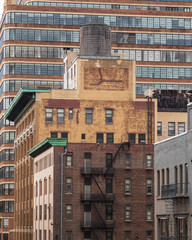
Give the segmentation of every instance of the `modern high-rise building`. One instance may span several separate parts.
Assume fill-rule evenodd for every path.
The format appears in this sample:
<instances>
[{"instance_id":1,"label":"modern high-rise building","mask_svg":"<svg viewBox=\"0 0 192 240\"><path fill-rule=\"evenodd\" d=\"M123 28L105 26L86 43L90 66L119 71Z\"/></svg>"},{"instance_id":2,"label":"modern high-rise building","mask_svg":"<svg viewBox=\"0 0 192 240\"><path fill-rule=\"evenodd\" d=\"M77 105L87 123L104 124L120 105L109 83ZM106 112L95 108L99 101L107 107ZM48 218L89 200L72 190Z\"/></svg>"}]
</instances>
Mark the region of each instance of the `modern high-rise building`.
<instances>
[{"instance_id":1,"label":"modern high-rise building","mask_svg":"<svg viewBox=\"0 0 192 240\"><path fill-rule=\"evenodd\" d=\"M14 207L13 199L14 187L14 156L13 143L15 135L14 123L4 120L3 115L13 98L21 87L26 88L35 88L40 85L42 86L49 85L55 88L63 88L63 48L73 51L77 51L79 47L80 36L78 27L84 25L94 19L98 19L111 27L112 33L112 53L123 54L125 59L132 60L136 60L136 91L137 97L141 97L145 90L149 88L156 89L192 89L191 78L192 80L192 69L191 65L192 53L192 35L191 31L192 25L192 2L188 1L133 1L129 0L116 3L112 1L83 1L74 1L52 0L48 1L18 0L5 0L4 9L0 25L0 109L1 113L0 124L0 182L0 202L1 234L5 240L7 240L9 229L12 228ZM159 124L160 129L165 126L166 130L170 129L185 129L186 118L182 115L176 124L175 117L171 116L170 123L166 122L164 125L165 118L161 117Z\"/></svg>"}]
</instances>

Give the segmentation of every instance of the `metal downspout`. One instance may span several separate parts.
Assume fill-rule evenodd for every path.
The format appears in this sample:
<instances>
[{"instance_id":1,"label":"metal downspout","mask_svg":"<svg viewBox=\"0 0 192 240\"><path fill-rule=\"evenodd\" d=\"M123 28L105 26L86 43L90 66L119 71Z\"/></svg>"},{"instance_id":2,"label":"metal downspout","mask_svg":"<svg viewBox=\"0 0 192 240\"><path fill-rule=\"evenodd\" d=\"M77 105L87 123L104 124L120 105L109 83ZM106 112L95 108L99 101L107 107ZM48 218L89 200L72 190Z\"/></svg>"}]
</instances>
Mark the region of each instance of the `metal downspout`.
<instances>
[{"instance_id":1,"label":"metal downspout","mask_svg":"<svg viewBox=\"0 0 192 240\"><path fill-rule=\"evenodd\" d=\"M65 152L61 154L60 161L61 159L61 178L60 182L61 184L61 208L60 223L60 240L64 239L63 238L63 159L64 157L67 153L67 146L65 149Z\"/></svg>"}]
</instances>

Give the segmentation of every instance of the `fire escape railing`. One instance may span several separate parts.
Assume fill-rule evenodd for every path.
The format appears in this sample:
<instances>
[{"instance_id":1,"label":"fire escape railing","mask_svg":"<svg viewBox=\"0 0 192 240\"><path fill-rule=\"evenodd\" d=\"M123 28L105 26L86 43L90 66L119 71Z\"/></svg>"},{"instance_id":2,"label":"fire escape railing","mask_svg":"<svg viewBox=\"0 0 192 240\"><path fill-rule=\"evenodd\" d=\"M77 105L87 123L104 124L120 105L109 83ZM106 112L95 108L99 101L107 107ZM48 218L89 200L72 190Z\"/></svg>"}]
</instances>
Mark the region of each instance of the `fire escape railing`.
<instances>
[{"instance_id":1,"label":"fire escape railing","mask_svg":"<svg viewBox=\"0 0 192 240\"><path fill-rule=\"evenodd\" d=\"M170 198L187 197L189 196L188 193L188 183L179 184L181 183L177 184L175 184L163 185L161 188L161 198L165 198L163 199Z\"/></svg>"}]
</instances>

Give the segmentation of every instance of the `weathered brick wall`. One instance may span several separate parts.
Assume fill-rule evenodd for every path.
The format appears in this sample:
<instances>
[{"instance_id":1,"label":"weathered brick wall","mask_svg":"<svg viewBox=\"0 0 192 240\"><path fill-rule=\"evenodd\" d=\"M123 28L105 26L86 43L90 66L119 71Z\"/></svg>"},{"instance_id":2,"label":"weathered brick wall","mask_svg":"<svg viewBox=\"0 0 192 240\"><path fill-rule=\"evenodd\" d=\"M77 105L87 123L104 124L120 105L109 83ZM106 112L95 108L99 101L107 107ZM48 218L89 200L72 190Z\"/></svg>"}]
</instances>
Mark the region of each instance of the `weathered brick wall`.
<instances>
[{"instance_id":1,"label":"weathered brick wall","mask_svg":"<svg viewBox=\"0 0 192 240\"><path fill-rule=\"evenodd\" d=\"M113 221L115 222L115 226L113 230L114 239L124 239L124 231L132 231L133 240L137 234L141 240L146 238L146 231L154 231L153 221L146 221L146 206L150 205L154 206L154 191L152 191L152 195L146 195L146 179L150 177L153 181L153 169L146 169L146 154L153 154L153 145L131 145L130 147L126 146L120 150L113 166L115 169L115 175L99 175L95 176L96 180L100 186L104 194L106 194L106 177L110 177L113 178L113 193L115 197L113 204ZM79 194L84 193L84 177L80 172L80 168L84 168L84 152L91 152L91 168L101 168L106 169L106 153L113 153L114 156L120 144L100 144L99 146L96 144L78 144L68 143L68 153L71 153L73 157L73 167L64 167L64 184L63 189L64 193L63 198L63 236L65 236L65 231L73 231L73 239L83 239L83 232L80 227L84 217L84 207L85 203L81 202ZM60 158L63 148L56 147L55 150L55 161L57 170L55 170L55 181L56 185L54 194L55 198L55 220L60 219L60 205L56 200L60 202L60 167L59 169ZM73 177L73 190L72 194L66 194L65 187L65 181L66 177ZM73 208L73 220L65 220L65 208L66 204L72 204ZM96 206L103 218L106 222L106 208L107 202L100 203L96 203ZM131 178L132 183L130 195L125 195L124 178ZM125 169L124 165L125 155L127 153L132 154L132 167L129 169ZM91 221L102 222L92 203L91 208ZM131 221L125 221L125 204L131 204ZM91 180L91 194L97 194L101 193L92 177ZM98 236L102 239L106 234L104 230L97 231ZM91 176L87 175L85 176L89 178ZM59 226L54 228L58 230ZM143 226L140 228L137 226ZM64 158L65 163L66 158Z\"/></svg>"}]
</instances>

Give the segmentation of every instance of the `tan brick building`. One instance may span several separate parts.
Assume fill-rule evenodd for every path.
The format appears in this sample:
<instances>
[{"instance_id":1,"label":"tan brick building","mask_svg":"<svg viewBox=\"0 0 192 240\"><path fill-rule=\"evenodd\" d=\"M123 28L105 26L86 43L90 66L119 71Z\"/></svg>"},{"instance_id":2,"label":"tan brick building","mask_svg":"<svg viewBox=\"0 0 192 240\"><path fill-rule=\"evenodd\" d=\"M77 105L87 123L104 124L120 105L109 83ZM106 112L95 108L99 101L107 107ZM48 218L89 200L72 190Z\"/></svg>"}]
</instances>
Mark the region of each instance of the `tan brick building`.
<instances>
[{"instance_id":1,"label":"tan brick building","mask_svg":"<svg viewBox=\"0 0 192 240\"><path fill-rule=\"evenodd\" d=\"M120 178L120 173L124 168L117 175L115 182L119 181L129 189L132 183L136 188L129 199L130 204L134 203L137 190L138 181L142 182L142 187L141 195L138 199L138 205L146 206L147 211L141 210L143 218L138 218L134 212L137 207L133 207L133 218L128 220L130 226L131 232L125 234L134 234L138 232L137 225L137 221L143 221L144 231L139 233L142 236L146 235L148 230L152 239L153 231L153 172L152 168L153 150L152 145L155 135L154 129L155 117L155 102L144 99L140 100L136 99L135 92L135 62L121 59L117 56L102 57L80 56L82 55L75 56L69 53L64 62L65 66L67 61L67 70L70 74L67 79L70 84L75 85L73 89L60 90L40 89L29 90L27 89L21 89L7 111L5 116L16 123L16 128L15 149L16 153L15 182L16 191L15 198L15 240L32 239L33 231L33 212L34 208L33 189L34 181L33 160L26 152L47 137L56 138L67 138L71 150L77 157L75 161L79 161L77 152L92 143L92 147L84 152L98 152L98 146L102 154L109 153L115 157L119 146L124 142L128 142L134 146L130 149L138 148L137 152L134 158L138 160L133 165L135 169L135 173L126 173L123 179ZM149 176L151 189L150 196L146 195L146 177ZM81 155L81 165L77 166L78 172L77 182L80 176L80 167L83 167L83 155ZM124 210L120 216L116 215L117 222L121 219L124 223ZM104 159L97 156L99 162L100 161L102 168L104 164ZM146 170L146 162L150 163L150 171ZM43 228L41 233L37 233L40 240L44 233ZM118 230L114 230L114 236L118 236ZM81 226L77 224L72 231L76 232L76 228ZM61 234L57 231L50 236L53 236ZM74 149L77 143L81 144L76 150ZM127 224L123 231L129 231ZM128 207L127 214L130 215L130 207ZM129 150L127 148L127 152L123 152L123 155L128 154ZM125 176L127 176L128 180L125 185ZM119 187L114 185L115 192ZM126 202L126 194L124 194L124 202ZM76 200L81 197L78 195L77 199L74 199L74 205ZM81 184L83 184L83 179L81 175ZM132 176L138 173L138 177ZM140 153L142 156L142 161L140 158ZM93 169L97 166L93 164ZM45 233L47 238L49 233Z\"/></svg>"}]
</instances>

